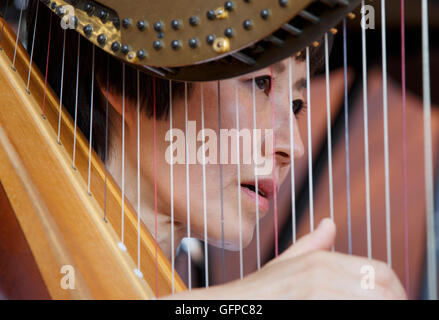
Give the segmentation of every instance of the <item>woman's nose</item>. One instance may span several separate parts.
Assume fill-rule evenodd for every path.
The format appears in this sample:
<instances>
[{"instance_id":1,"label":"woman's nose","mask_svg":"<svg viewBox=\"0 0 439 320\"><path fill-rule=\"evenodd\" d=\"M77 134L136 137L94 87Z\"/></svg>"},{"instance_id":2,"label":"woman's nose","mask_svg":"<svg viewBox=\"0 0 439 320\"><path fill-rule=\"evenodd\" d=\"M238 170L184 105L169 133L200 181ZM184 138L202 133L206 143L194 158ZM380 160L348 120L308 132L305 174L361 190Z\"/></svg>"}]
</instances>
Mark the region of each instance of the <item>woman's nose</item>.
<instances>
[{"instance_id":1,"label":"woman's nose","mask_svg":"<svg viewBox=\"0 0 439 320\"><path fill-rule=\"evenodd\" d=\"M304 147L302 139L300 134L299 129L297 125L297 121L294 120L296 125L295 128L295 132L293 133L294 137L293 142L293 155L294 159L296 159L301 158L304 154Z\"/></svg>"},{"instance_id":2,"label":"woman's nose","mask_svg":"<svg viewBox=\"0 0 439 320\"><path fill-rule=\"evenodd\" d=\"M291 151L291 144L290 140L283 142L284 141L276 142L275 153L277 162L282 165L289 165L292 157L295 159L300 158L304 153L304 149L302 141L300 135L294 137L294 139L292 147L293 151Z\"/></svg>"},{"instance_id":3,"label":"woman's nose","mask_svg":"<svg viewBox=\"0 0 439 320\"><path fill-rule=\"evenodd\" d=\"M299 129L297 125L297 120L293 119L294 123L293 128L293 137L291 137L291 131L285 128L290 128L289 123L285 123L284 125L278 127L278 129L274 131L275 137L275 146L274 150L276 157L277 162L281 164L288 165L290 164L291 158L296 159L301 157L304 153L304 148Z\"/></svg>"}]
</instances>

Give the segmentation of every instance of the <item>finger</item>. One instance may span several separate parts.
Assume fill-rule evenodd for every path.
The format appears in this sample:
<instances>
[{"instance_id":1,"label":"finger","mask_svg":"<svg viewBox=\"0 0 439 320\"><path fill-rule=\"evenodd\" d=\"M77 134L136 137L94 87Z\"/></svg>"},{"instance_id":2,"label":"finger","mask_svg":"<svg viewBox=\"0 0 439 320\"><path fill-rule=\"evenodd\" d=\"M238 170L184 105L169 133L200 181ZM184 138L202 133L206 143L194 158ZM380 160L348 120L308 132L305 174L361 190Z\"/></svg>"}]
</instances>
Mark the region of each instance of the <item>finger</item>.
<instances>
[{"instance_id":1,"label":"finger","mask_svg":"<svg viewBox=\"0 0 439 320\"><path fill-rule=\"evenodd\" d=\"M310 288L305 293L305 299L337 299L341 297L344 299L406 299L405 294L399 290L399 282L392 271L384 264L380 262L357 257L328 252L321 251L299 256L295 258L296 264L301 264L307 266L299 275L299 279L295 279L295 286L299 286L301 281L304 288ZM361 267L368 263L376 269L378 273L385 274L374 279L374 276L370 277L360 271ZM290 261L285 261L284 265Z\"/></svg>"},{"instance_id":2,"label":"finger","mask_svg":"<svg viewBox=\"0 0 439 320\"><path fill-rule=\"evenodd\" d=\"M358 278L360 282L366 277L373 281L376 287L384 288L384 289L393 293L396 298L405 299L406 295L405 291L399 279L391 268L388 267L384 262L340 253L333 253L332 256L331 262L328 261L327 266L334 270L345 274L349 274Z\"/></svg>"},{"instance_id":3,"label":"finger","mask_svg":"<svg viewBox=\"0 0 439 320\"><path fill-rule=\"evenodd\" d=\"M336 234L336 227L333 221L328 218L324 218L320 223L316 229L312 232L299 239L297 242L280 255L278 259L287 259L301 255L307 253L314 251L321 250L329 250L334 243Z\"/></svg>"}]
</instances>

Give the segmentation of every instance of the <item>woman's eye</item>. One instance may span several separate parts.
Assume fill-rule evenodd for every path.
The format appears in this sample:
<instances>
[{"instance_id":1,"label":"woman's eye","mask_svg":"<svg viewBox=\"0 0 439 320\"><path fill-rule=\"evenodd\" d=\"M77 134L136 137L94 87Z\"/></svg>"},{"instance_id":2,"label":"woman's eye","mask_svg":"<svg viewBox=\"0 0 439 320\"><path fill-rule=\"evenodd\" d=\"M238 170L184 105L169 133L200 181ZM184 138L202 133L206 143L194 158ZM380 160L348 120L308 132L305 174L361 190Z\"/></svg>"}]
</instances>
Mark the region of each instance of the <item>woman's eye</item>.
<instances>
[{"instance_id":1,"label":"woman's eye","mask_svg":"<svg viewBox=\"0 0 439 320\"><path fill-rule=\"evenodd\" d=\"M306 106L303 100L299 99L295 99L297 100L293 100L292 109L293 107L293 113L297 116Z\"/></svg>"},{"instance_id":2,"label":"woman's eye","mask_svg":"<svg viewBox=\"0 0 439 320\"><path fill-rule=\"evenodd\" d=\"M256 78L255 79L255 83L259 90L264 91L264 93L268 96L270 92L271 88L271 77L269 76L261 76Z\"/></svg>"}]
</instances>

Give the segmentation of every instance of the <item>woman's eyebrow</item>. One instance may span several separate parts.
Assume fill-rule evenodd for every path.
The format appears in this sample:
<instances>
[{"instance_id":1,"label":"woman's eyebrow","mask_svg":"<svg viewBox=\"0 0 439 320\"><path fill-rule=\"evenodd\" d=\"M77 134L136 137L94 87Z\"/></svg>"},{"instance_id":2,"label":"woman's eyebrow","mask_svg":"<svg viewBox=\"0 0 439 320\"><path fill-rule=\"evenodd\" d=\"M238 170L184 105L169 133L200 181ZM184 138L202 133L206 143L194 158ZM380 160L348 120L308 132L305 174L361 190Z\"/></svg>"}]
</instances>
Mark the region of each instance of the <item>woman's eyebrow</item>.
<instances>
[{"instance_id":1,"label":"woman's eyebrow","mask_svg":"<svg viewBox=\"0 0 439 320\"><path fill-rule=\"evenodd\" d=\"M294 87L298 90L305 90L307 87L307 82L305 78L300 78L302 79L297 80L294 85Z\"/></svg>"},{"instance_id":2,"label":"woman's eyebrow","mask_svg":"<svg viewBox=\"0 0 439 320\"><path fill-rule=\"evenodd\" d=\"M281 72L285 71L286 67L285 63L281 61L273 65L274 70L278 73L283 73Z\"/></svg>"}]
</instances>

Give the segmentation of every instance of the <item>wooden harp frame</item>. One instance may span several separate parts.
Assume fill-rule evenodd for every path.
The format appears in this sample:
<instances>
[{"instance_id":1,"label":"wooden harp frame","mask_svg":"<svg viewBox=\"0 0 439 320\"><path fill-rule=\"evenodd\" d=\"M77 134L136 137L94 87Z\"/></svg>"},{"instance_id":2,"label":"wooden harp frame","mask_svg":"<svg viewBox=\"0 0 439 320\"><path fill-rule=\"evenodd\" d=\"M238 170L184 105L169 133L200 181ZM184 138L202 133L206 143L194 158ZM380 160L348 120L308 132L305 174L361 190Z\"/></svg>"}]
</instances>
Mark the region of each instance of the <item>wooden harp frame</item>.
<instances>
[{"instance_id":1,"label":"wooden harp frame","mask_svg":"<svg viewBox=\"0 0 439 320\"><path fill-rule=\"evenodd\" d=\"M119 249L118 244L121 216L120 190L112 177L107 177L107 205L104 204L105 170L97 154L92 153L92 195L88 195L86 182L88 165L88 141L82 134L77 133L76 170L72 170L72 155L65 150L72 150L74 124L67 112L62 111L60 139L62 146L57 143L58 99L51 89L44 90L45 86L44 78L34 65L30 79L29 93L27 93L25 81L29 67L29 56L23 47L18 43L14 70L11 66L14 56L16 36L2 18L0 23L4 28L0 61L0 89L4 103L0 109L0 178L4 191L5 203L9 202L29 245L50 297L54 299L151 299L157 290L159 296L170 294L172 289L170 263L143 224L140 231L142 259L146 260L142 265L143 280L132 272L136 268L133 259L137 251L137 221L135 209L125 200L126 253ZM75 271L75 290L64 290L60 284L63 266L72 266ZM175 292L185 290L185 285L175 273ZM45 112L43 117L40 106L45 98ZM104 221L104 207L108 221Z\"/></svg>"}]
</instances>

